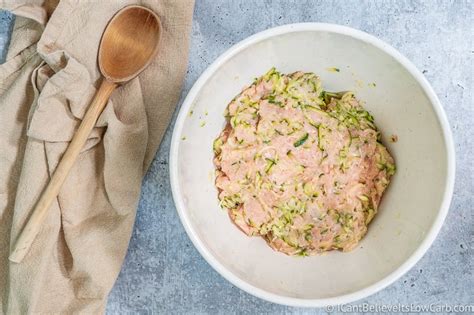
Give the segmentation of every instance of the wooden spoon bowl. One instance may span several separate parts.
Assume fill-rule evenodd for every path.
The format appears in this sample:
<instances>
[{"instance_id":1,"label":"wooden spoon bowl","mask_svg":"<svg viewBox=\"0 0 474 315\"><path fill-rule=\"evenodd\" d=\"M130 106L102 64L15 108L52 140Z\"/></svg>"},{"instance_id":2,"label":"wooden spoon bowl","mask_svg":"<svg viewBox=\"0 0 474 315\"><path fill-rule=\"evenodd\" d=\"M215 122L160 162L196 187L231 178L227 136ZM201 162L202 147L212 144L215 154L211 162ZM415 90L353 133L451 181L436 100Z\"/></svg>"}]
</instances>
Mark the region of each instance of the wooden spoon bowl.
<instances>
[{"instance_id":1,"label":"wooden spoon bowl","mask_svg":"<svg viewBox=\"0 0 474 315\"><path fill-rule=\"evenodd\" d=\"M151 57L156 53L161 33L161 26L160 21L154 12L146 8L138 6L129 6L118 12L110 21L103 35L100 46L98 58L100 71L107 80L117 83L127 81L134 77L144 69L152 59Z\"/></svg>"}]
</instances>

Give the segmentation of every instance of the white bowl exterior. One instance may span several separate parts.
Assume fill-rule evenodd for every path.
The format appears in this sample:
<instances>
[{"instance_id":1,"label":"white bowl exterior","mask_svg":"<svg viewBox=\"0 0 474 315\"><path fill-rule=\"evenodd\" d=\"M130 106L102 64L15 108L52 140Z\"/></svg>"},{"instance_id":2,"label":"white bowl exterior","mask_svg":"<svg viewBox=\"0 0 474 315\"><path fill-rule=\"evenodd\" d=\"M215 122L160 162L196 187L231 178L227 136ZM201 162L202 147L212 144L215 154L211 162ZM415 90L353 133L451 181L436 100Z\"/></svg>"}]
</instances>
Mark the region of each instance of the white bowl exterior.
<instances>
[{"instance_id":1,"label":"white bowl exterior","mask_svg":"<svg viewBox=\"0 0 474 315\"><path fill-rule=\"evenodd\" d=\"M313 23L305 23L284 26L262 32L234 46L211 65L196 83L184 102L177 120L173 135L170 157L170 169L173 194L180 217L192 241L208 262L229 281L252 294L277 303L301 306L319 306L349 302L369 295L392 283L418 261L434 240L447 213L454 183L454 152L449 126L438 99L425 79L413 65L391 47L368 34L341 26ZM324 88L331 91L352 90L374 116L377 125L384 136L385 143L396 160L397 172L384 196L379 212L358 248L349 253L331 252L326 255L306 258L289 257L271 250L261 238L248 238L234 226L225 212L219 207L215 188L212 143L225 125L224 110L231 99L256 77L264 73L273 66L285 73L301 70L316 73L321 77ZM393 134L398 136L398 142L392 143L386 140ZM339 68L340 72L327 71L333 67Z\"/></svg>"}]
</instances>

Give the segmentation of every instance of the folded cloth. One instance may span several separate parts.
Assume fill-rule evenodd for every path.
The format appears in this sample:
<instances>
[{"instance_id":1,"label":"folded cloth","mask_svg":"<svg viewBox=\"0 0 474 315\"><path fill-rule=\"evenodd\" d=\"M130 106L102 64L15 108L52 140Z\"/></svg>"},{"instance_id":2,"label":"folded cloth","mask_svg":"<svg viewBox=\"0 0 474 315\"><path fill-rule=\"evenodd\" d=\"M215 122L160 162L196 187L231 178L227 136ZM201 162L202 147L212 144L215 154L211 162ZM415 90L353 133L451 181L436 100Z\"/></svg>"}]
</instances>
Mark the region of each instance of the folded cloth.
<instances>
[{"instance_id":1,"label":"folded cloth","mask_svg":"<svg viewBox=\"0 0 474 315\"><path fill-rule=\"evenodd\" d=\"M143 177L155 154L179 97L187 63L188 42L194 2L190 0L115 0L111 1L41 0L6 0L0 3L0 7L11 11L17 15L6 63L0 66L0 297L3 313L15 314L38 313L104 313L107 296L117 277L127 249L133 225ZM9 253L80 122L98 87L100 74L97 65L97 52L102 33L111 17L123 7L132 4L139 4L150 8L160 16L163 30L159 52L149 67L138 77L114 92L62 188L29 252L20 264L8 262Z\"/></svg>"}]
</instances>

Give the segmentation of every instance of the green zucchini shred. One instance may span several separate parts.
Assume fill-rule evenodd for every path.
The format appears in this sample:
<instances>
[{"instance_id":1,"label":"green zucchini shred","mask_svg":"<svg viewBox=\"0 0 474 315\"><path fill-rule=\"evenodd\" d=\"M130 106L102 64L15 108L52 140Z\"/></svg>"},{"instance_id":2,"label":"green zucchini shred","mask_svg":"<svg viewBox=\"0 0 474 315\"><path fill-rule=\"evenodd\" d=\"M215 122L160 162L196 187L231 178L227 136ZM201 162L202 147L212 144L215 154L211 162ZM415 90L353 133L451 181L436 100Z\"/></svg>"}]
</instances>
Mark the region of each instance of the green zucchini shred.
<instances>
[{"instance_id":1,"label":"green zucchini shred","mask_svg":"<svg viewBox=\"0 0 474 315\"><path fill-rule=\"evenodd\" d=\"M305 143L307 140L309 136L308 132L307 134L306 132L301 138L294 142L294 147L298 147Z\"/></svg>"}]
</instances>

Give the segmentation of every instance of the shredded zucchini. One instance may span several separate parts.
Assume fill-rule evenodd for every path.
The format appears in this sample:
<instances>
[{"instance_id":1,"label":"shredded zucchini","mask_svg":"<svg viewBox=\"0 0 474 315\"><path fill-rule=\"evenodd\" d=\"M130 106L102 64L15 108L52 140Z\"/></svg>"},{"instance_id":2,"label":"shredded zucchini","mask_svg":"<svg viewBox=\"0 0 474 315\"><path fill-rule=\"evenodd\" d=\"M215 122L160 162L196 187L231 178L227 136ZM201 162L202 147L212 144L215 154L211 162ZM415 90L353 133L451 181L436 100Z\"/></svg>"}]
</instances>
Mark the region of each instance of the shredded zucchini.
<instances>
[{"instance_id":1,"label":"shredded zucchini","mask_svg":"<svg viewBox=\"0 0 474 315\"><path fill-rule=\"evenodd\" d=\"M307 134L309 133L305 133L302 137L295 142L294 143L294 147L298 147L305 143L307 140L309 135Z\"/></svg>"}]
</instances>

